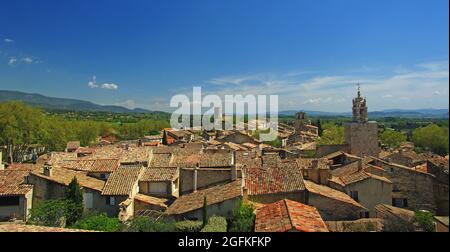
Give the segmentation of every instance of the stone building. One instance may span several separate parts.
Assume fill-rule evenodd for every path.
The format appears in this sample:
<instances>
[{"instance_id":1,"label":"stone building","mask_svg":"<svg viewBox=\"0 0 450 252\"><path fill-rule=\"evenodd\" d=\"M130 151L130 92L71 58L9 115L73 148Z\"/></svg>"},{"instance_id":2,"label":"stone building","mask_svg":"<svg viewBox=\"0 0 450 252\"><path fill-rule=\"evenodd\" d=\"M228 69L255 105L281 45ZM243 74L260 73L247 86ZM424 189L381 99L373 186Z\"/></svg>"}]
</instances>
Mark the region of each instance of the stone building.
<instances>
[{"instance_id":1,"label":"stone building","mask_svg":"<svg viewBox=\"0 0 450 252\"><path fill-rule=\"evenodd\" d=\"M175 167L152 167L150 168L146 168L142 176L139 180L139 193L147 195L161 197L179 197L179 168Z\"/></svg>"},{"instance_id":2,"label":"stone building","mask_svg":"<svg viewBox=\"0 0 450 252\"><path fill-rule=\"evenodd\" d=\"M435 176L428 173L416 170L412 168L393 163L380 159L375 159L371 163L366 169L370 173L387 178L392 182L392 206L404 208L412 210L426 210L435 213L437 209L434 190L435 180Z\"/></svg>"},{"instance_id":3,"label":"stone building","mask_svg":"<svg viewBox=\"0 0 450 252\"><path fill-rule=\"evenodd\" d=\"M115 210L107 204L107 198L101 195L105 182L101 180L87 176L85 173L62 168L54 167L46 165L42 168L31 172L27 178L26 184L33 185L33 207L43 201L59 199L64 198L66 188L75 177L78 183L81 187L83 195L83 205L85 210L93 210L101 212L109 213L110 216L114 216L113 211Z\"/></svg>"},{"instance_id":4,"label":"stone building","mask_svg":"<svg viewBox=\"0 0 450 252\"><path fill-rule=\"evenodd\" d=\"M10 165L6 170L0 170L0 221L14 219L18 219L26 221L28 217L32 204L33 190L33 186L26 183L25 178L29 173L31 171L28 169L21 169L9 168L14 165Z\"/></svg>"},{"instance_id":5,"label":"stone building","mask_svg":"<svg viewBox=\"0 0 450 252\"><path fill-rule=\"evenodd\" d=\"M368 121L368 110L365 98L361 97L359 86L357 96L357 97L353 99L353 117L352 122L344 124L344 133L345 141L348 146L348 153L360 156L364 153L369 155L378 157L380 150L378 142L378 124L375 122Z\"/></svg>"},{"instance_id":6,"label":"stone building","mask_svg":"<svg viewBox=\"0 0 450 252\"><path fill-rule=\"evenodd\" d=\"M186 219L191 220L202 220L204 203L205 197L207 204L207 212L210 217L214 215L219 216L231 217L233 211L239 204L242 198L242 181L241 179L222 185L215 186L207 189L201 190L182 196L173 202L173 204L169 206L165 214L177 220L182 220Z\"/></svg>"},{"instance_id":7,"label":"stone building","mask_svg":"<svg viewBox=\"0 0 450 252\"><path fill-rule=\"evenodd\" d=\"M362 205L368 209L368 211L365 217L372 218L375 216L375 206L379 204L386 204L390 205L392 200L392 182L384 177L378 176L365 171L367 164L363 163L362 159L339 168L332 171L332 177L329 182L330 187L334 188L347 194Z\"/></svg>"},{"instance_id":8,"label":"stone building","mask_svg":"<svg viewBox=\"0 0 450 252\"><path fill-rule=\"evenodd\" d=\"M342 192L329 187L317 184L311 181L305 180L304 182L306 190L306 200L305 204L316 207L322 217L326 221L351 220L355 220L364 217L367 209L358 202L357 202L348 195Z\"/></svg>"}]
</instances>

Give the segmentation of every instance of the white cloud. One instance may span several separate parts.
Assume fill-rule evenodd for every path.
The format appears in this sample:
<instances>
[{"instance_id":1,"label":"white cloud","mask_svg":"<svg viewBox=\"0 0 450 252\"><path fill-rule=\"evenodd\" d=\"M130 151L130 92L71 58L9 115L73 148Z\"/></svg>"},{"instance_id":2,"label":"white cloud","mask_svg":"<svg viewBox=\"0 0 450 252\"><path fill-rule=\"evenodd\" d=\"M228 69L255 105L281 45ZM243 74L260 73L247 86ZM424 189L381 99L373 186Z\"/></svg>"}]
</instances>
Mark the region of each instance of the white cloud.
<instances>
[{"instance_id":1,"label":"white cloud","mask_svg":"<svg viewBox=\"0 0 450 252\"><path fill-rule=\"evenodd\" d=\"M94 75L90 81L88 83L88 87L93 88L99 88L111 90L117 90L119 86L117 84L111 83L106 83L99 85L96 80L96 76Z\"/></svg>"},{"instance_id":2,"label":"white cloud","mask_svg":"<svg viewBox=\"0 0 450 252\"><path fill-rule=\"evenodd\" d=\"M10 66L14 65L17 61L18 60L14 57L11 57L8 62L8 63Z\"/></svg>"},{"instance_id":3,"label":"white cloud","mask_svg":"<svg viewBox=\"0 0 450 252\"><path fill-rule=\"evenodd\" d=\"M239 94L243 95L250 94L256 95L261 94L279 94L279 110L298 109L332 111L349 111L351 107L351 100L356 94L356 83L361 83L362 94L368 99L369 110L373 111L391 108L401 108L410 109L428 107L444 108L448 107L449 93L448 84L449 78L448 61L441 62L430 62L417 65L403 66L400 72L398 67L390 68L386 67L376 72L365 72L342 75L306 75L262 73L215 78L205 82L218 85L204 85L202 91L203 95L210 94L215 94L221 97L226 94ZM193 91L188 89L187 94Z\"/></svg>"},{"instance_id":4,"label":"white cloud","mask_svg":"<svg viewBox=\"0 0 450 252\"><path fill-rule=\"evenodd\" d=\"M33 63L33 59L30 57L25 57L21 60L27 64L32 64Z\"/></svg>"},{"instance_id":5,"label":"white cloud","mask_svg":"<svg viewBox=\"0 0 450 252\"><path fill-rule=\"evenodd\" d=\"M118 89L118 85L117 85L113 83L105 83L101 85L101 88L105 89L116 90Z\"/></svg>"},{"instance_id":6,"label":"white cloud","mask_svg":"<svg viewBox=\"0 0 450 252\"><path fill-rule=\"evenodd\" d=\"M15 41L9 38L5 38L3 41L6 43L12 43Z\"/></svg>"},{"instance_id":7,"label":"white cloud","mask_svg":"<svg viewBox=\"0 0 450 252\"><path fill-rule=\"evenodd\" d=\"M96 83L96 78L95 74L92 78L92 80L88 82L88 86L91 88L97 88L98 86Z\"/></svg>"}]
</instances>

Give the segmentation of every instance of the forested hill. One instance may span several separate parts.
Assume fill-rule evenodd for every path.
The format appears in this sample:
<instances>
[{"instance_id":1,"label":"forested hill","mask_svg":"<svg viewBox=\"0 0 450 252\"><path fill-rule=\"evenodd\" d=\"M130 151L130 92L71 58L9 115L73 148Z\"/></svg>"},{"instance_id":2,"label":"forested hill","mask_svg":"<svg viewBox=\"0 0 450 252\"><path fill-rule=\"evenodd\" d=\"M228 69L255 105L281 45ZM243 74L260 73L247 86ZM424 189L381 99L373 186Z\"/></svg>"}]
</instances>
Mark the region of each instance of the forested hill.
<instances>
[{"instance_id":1,"label":"forested hill","mask_svg":"<svg viewBox=\"0 0 450 252\"><path fill-rule=\"evenodd\" d=\"M21 101L27 104L40 107L44 109L57 110L83 111L100 112L127 113L152 113L153 111L148 110L139 108L131 109L119 106L109 105L100 105L87 101L72 99L49 97L39 94L34 94L15 91L0 90L0 102L2 102L14 100Z\"/></svg>"}]
</instances>

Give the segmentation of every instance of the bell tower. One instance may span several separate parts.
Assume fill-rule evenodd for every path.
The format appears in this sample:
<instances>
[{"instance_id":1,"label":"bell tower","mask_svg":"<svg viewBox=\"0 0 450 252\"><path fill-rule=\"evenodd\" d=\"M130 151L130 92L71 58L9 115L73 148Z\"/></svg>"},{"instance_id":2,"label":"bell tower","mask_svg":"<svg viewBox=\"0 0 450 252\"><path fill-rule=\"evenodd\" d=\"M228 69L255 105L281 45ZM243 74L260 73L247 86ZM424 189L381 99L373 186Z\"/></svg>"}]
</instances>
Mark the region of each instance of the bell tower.
<instances>
[{"instance_id":1,"label":"bell tower","mask_svg":"<svg viewBox=\"0 0 450 252\"><path fill-rule=\"evenodd\" d=\"M366 123L368 122L368 109L366 103L366 99L362 97L361 96L360 85L358 82L357 86L358 85L357 97L353 99L353 109L352 107L353 122Z\"/></svg>"},{"instance_id":2,"label":"bell tower","mask_svg":"<svg viewBox=\"0 0 450 252\"><path fill-rule=\"evenodd\" d=\"M367 99L361 96L360 84L358 84L358 88L357 95L353 100L352 113L352 122L346 123L344 126L344 131L345 141L348 146L348 153L359 156L365 154L373 156L378 157L380 151L378 143L378 126L377 122L371 121L368 120L368 110L366 100Z\"/></svg>"}]
</instances>

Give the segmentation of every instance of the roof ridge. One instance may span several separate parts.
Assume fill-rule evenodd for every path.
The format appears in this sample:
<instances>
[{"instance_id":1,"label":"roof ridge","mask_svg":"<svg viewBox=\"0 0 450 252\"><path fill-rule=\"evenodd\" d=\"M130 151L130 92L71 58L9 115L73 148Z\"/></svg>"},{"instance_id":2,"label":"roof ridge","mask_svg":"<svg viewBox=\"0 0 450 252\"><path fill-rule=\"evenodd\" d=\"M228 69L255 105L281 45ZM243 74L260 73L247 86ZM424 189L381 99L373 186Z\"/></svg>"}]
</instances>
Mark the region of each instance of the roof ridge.
<instances>
[{"instance_id":1,"label":"roof ridge","mask_svg":"<svg viewBox=\"0 0 450 252\"><path fill-rule=\"evenodd\" d=\"M292 228L295 228L293 221L291 217L291 212L289 211L289 207L287 203L287 199L285 199L287 198L283 199L284 204L285 204L288 216L288 218L290 222Z\"/></svg>"}]
</instances>

